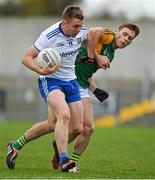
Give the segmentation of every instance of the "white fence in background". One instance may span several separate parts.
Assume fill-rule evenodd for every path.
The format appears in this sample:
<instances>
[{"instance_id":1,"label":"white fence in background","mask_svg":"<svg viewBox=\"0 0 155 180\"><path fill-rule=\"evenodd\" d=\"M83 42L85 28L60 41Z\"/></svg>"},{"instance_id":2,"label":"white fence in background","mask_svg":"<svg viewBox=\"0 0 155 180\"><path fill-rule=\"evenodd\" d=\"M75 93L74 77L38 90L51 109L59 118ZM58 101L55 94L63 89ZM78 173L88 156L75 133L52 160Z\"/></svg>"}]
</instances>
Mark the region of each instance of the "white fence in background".
<instances>
[{"instance_id":1,"label":"white fence in background","mask_svg":"<svg viewBox=\"0 0 155 180\"><path fill-rule=\"evenodd\" d=\"M41 32L43 30L58 20L53 18L35 18L31 19L27 18L18 18L20 19L12 18L0 18L0 75L7 76L19 76L23 71L21 63L21 58L25 50L34 43L35 40ZM155 40L154 36L155 28L155 22L145 20L136 23L141 27L141 32L138 38L134 41L132 45L128 47L123 50L117 50L115 58L111 65L111 69L107 71L100 71L99 76L103 73L109 75L107 76L111 78L140 79L144 78L144 76L148 76L155 81ZM116 29L118 25L124 21L122 20L108 20L102 19L104 20L85 20L85 25L88 27L99 26L108 27L112 29ZM24 68L25 73L31 76L35 74L28 71Z\"/></svg>"}]
</instances>

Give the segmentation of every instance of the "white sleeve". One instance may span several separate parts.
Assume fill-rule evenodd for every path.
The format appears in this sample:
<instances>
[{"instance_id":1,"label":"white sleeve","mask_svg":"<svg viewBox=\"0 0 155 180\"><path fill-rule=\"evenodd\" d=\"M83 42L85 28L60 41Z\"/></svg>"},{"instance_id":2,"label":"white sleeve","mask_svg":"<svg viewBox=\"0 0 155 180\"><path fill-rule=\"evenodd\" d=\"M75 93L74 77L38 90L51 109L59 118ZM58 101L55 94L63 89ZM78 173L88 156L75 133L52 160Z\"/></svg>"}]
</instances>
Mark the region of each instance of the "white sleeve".
<instances>
[{"instance_id":1,"label":"white sleeve","mask_svg":"<svg viewBox=\"0 0 155 180\"><path fill-rule=\"evenodd\" d=\"M82 33L82 37L83 41L87 40L88 29L84 26L82 26L81 29Z\"/></svg>"},{"instance_id":2,"label":"white sleeve","mask_svg":"<svg viewBox=\"0 0 155 180\"><path fill-rule=\"evenodd\" d=\"M87 40L87 36L88 32L86 29L84 32L83 39L83 41Z\"/></svg>"},{"instance_id":3,"label":"white sleeve","mask_svg":"<svg viewBox=\"0 0 155 180\"><path fill-rule=\"evenodd\" d=\"M34 44L34 47L39 51L40 51L45 48L48 48L49 46L49 42L47 37L42 33L41 34Z\"/></svg>"}]
</instances>

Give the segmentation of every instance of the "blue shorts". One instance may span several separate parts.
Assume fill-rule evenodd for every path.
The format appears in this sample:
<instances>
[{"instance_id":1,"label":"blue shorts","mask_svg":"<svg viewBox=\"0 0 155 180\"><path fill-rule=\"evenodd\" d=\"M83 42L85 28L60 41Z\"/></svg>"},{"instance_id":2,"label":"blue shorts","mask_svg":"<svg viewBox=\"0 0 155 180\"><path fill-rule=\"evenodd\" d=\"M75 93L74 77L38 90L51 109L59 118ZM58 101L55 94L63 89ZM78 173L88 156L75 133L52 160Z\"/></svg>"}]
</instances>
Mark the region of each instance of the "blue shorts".
<instances>
[{"instance_id":1,"label":"blue shorts","mask_svg":"<svg viewBox=\"0 0 155 180\"><path fill-rule=\"evenodd\" d=\"M69 103L81 100L79 89L79 85L77 81L75 80L68 81L64 81L52 78L40 77L38 80L39 89L41 94L45 101L47 101L47 97L49 93L53 90L58 89L62 91L65 95L65 99L67 103Z\"/></svg>"}]
</instances>

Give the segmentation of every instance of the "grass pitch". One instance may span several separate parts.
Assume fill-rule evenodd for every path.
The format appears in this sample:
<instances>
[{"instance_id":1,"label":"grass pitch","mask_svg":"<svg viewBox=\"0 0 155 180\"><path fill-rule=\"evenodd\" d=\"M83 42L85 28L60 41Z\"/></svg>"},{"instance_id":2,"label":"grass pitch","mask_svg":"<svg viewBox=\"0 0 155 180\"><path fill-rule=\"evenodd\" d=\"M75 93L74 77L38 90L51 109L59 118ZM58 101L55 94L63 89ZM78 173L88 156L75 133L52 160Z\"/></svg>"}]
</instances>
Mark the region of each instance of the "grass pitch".
<instances>
[{"instance_id":1,"label":"grass pitch","mask_svg":"<svg viewBox=\"0 0 155 180\"><path fill-rule=\"evenodd\" d=\"M0 125L0 178L3 179L9 178L42 179L42 178L49 179L98 179L96 178L109 179L155 179L155 144L154 142L155 132L154 128L148 128L144 127L140 128L136 127L103 128L96 128L95 132L93 136L90 144L85 152L82 156L78 164L81 170L80 174L64 173L59 170L53 170L50 163L53 152L51 144L53 137L51 134L47 135L27 144L21 151L16 161L16 168L13 170L8 169L5 164L6 152L6 145L9 140L15 139L22 135L29 128L33 125L31 122L24 123L22 122L1 122ZM72 145L69 145L69 151L71 154Z\"/></svg>"}]
</instances>

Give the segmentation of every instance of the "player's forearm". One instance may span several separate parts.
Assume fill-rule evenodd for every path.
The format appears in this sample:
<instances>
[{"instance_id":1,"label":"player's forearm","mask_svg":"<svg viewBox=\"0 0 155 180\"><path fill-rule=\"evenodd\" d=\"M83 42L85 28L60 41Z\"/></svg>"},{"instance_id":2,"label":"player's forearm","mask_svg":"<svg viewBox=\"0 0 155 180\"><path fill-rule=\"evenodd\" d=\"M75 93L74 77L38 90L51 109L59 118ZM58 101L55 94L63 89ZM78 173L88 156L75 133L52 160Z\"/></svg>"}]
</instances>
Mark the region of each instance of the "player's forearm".
<instances>
[{"instance_id":1,"label":"player's forearm","mask_svg":"<svg viewBox=\"0 0 155 180\"><path fill-rule=\"evenodd\" d=\"M23 57L22 60L22 62L26 67L35 72L41 74L42 69L36 64L34 59L36 58L39 52L33 47L30 47L26 52Z\"/></svg>"},{"instance_id":2,"label":"player's forearm","mask_svg":"<svg viewBox=\"0 0 155 180\"><path fill-rule=\"evenodd\" d=\"M26 67L35 72L41 74L41 68L35 63L34 59L30 56L24 56L22 60L22 65L23 63Z\"/></svg>"},{"instance_id":3,"label":"player's forearm","mask_svg":"<svg viewBox=\"0 0 155 180\"><path fill-rule=\"evenodd\" d=\"M97 86L91 77L89 80L89 88L91 92L94 92L97 87Z\"/></svg>"},{"instance_id":4,"label":"player's forearm","mask_svg":"<svg viewBox=\"0 0 155 180\"><path fill-rule=\"evenodd\" d=\"M110 68L110 61L107 56L105 56L101 55L96 52L95 53L95 58L97 62L99 68L101 68L105 69Z\"/></svg>"},{"instance_id":5,"label":"player's forearm","mask_svg":"<svg viewBox=\"0 0 155 180\"><path fill-rule=\"evenodd\" d=\"M97 43L93 42L93 38L89 38L88 40L87 47L87 53L88 57L92 58L93 59L95 55L95 52L94 54L95 50L95 46L96 44Z\"/></svg>"}]
</instances>

